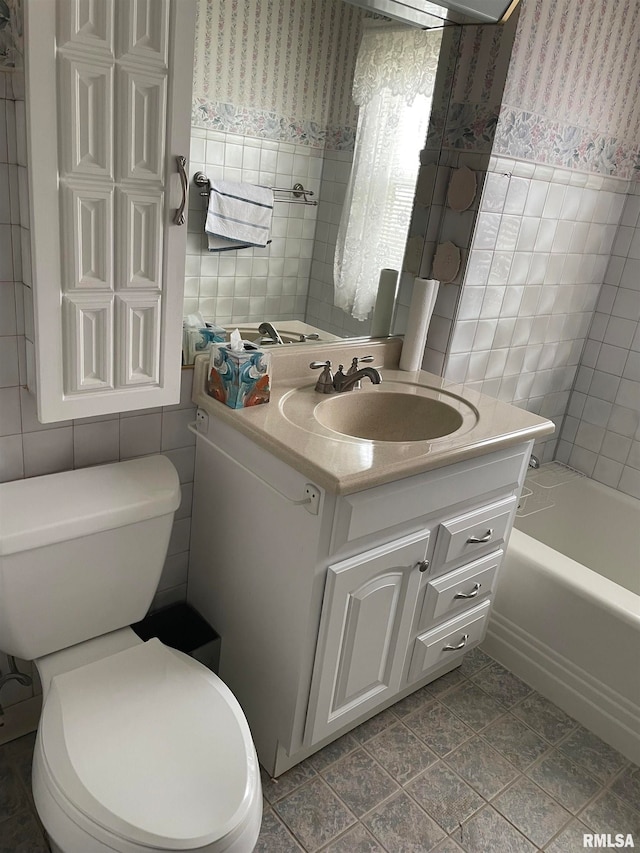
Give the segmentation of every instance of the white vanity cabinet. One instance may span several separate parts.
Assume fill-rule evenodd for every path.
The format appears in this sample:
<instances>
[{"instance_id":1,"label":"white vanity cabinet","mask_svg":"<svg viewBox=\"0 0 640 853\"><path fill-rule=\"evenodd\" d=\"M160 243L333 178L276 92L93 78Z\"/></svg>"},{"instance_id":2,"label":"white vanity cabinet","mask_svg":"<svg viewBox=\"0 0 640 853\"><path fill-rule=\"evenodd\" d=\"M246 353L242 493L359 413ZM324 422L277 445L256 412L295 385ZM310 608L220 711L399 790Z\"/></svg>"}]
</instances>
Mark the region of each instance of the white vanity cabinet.
<instances>
[{"instance_id":1,"label":"white vanity cabinet","mask_svg":"<svg viewBox=\"0 0 640 853\"><path fill-rule=\"evenodd\" d=\"M484 638L501 561L512 524L530 452L530 441L346 495L323 488L211 413L207 430L198 438L188 600L222 635L220 673L238 698L248 718L261 763L276 777L337 737L462 662L464 654ZM320 497L311 504L300 504L310 492Z\"/></svg>"}]
</instances>

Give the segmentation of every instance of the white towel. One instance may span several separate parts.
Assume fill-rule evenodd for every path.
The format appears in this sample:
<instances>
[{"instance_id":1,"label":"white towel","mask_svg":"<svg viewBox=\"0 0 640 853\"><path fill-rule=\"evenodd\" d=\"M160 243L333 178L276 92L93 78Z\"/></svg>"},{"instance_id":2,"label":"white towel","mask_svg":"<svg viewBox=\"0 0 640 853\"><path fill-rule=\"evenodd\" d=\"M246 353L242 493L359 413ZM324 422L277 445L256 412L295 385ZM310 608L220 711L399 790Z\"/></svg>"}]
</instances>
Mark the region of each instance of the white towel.
<instances>
[{"instance_id":1,"label":"white towel","mask_svg":"<svg viewBox=\"0 0 640 853\"><path fill-rule=\"evenodd\" d=\"M205 229L209 237L209 251L215 251L252 246L265 247L269 241L273 206L273 192L270 188L244 183L221 181L212 181Z\"/></svg>"}]
</instances>

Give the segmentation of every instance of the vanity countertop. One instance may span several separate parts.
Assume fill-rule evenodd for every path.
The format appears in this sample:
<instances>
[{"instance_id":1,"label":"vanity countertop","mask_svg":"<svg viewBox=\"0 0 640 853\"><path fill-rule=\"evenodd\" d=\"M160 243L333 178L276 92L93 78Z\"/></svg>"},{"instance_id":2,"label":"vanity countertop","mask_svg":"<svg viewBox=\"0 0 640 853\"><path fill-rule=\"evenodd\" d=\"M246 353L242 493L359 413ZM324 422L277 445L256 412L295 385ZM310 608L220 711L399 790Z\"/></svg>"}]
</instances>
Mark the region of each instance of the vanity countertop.
<instances>
[{"instance_id":1,"label":"vanity countertop","mask_svg":"<svg viewBox=\"0 0 640 853\"><path fill-rule=\"evenodd\" d=\"M269 403L238 410L232 409L210 397L205 390L209 361L208 354L196 357L193 384L193 402L214 417L232 426L318 485L338 494L347 494L448 465L551 434L555 428L551 421L479 393L462 385L453 384L425 371L408 372L397 369L401 343L399 339L370 341L342 341L331 344L272 349L271 396ZM380 366L383 382L376 386L363 379L361 391L349 391L342 394L374 394L379 390L401 390L447 400L459 398L477 415L451 435L431 440L407 441L375 441L351 437L323 426L312 415L314 407L329 397L313 390L319 371L309 370L309 362L330 359L335 370L339 363L348 365L354 355L374 355L374 365Z\"/></svg>"}]
</instances>

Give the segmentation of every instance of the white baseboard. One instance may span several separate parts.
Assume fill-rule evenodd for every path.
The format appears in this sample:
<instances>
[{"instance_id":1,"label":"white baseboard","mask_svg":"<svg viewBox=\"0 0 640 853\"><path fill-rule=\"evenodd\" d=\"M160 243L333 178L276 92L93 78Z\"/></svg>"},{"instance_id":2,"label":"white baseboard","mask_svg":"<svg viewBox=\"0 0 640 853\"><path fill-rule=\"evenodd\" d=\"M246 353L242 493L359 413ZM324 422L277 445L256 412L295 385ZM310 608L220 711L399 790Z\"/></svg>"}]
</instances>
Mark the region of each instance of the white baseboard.
<instances>
[{"instance_id":1,"label":"white baseboard","mask_svg":"<svg viewBox=\"0 0 640 853\"><path fill-rule=\"evenodd\" d=\"M36 730L39 722L42 703L42 696L38 695L24 701L4 707L4 713L0 718L0 745L16 739Z\"/></svg>"},{"instance_id":2,"label":"white baseboard","mask_svg":"<svg viewBox=\"0 0 640 853\"><path fill-rule=\"evenodd\" d=\"M494 610L485 639L481 646L484 651L591 731L635 763L640 765L640 708L598 680Z\"/></svg>"}]
</instances>

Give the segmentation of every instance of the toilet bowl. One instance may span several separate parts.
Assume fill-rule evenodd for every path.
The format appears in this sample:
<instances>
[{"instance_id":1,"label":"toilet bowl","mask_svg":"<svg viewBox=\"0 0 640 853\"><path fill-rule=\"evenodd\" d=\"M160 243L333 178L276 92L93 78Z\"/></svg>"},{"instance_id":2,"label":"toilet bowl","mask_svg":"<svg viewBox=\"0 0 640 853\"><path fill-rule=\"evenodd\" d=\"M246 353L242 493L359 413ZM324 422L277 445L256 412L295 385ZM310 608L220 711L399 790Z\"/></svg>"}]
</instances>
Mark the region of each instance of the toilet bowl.
<instances>
[{"instance_id":1,"label":"toilet bowl","mask_svg":"<svg viewBox=\"0 0 640 853\"><path fill-rule=\"evenodd\" d=\"M255 847L263 814L258 762L248 725L238 702L223 682L204 665L154 639L142 642L127 625L141 619L149 605L164 561L174 512L180 500L176 469L163 456L38 478L0 485L0 649L19 658L35 660L43 687L43 707L35 745L32 781L34 800L54 853L163 853L167 851L201 851L205 853L249 853Z\"/></svg>"}]
</instances>

